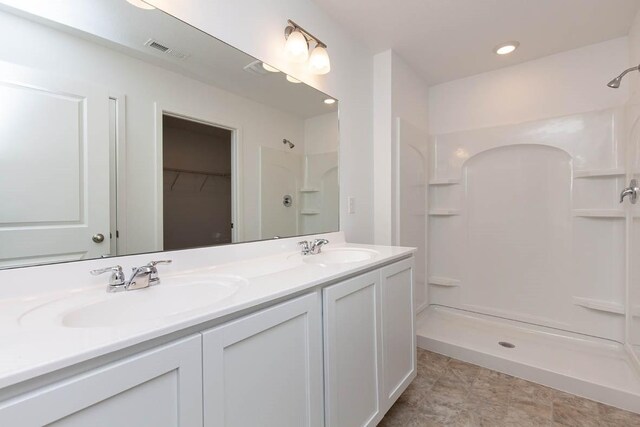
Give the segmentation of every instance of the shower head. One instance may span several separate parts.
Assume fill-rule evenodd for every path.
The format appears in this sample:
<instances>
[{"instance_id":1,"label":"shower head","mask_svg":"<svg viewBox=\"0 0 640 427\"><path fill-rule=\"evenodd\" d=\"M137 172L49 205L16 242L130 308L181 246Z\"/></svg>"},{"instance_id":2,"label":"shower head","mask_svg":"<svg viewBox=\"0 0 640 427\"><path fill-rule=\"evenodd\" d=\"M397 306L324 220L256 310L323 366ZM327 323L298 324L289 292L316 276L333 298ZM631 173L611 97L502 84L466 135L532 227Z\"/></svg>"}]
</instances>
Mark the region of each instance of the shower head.
<instances>
[{"instance_id":1,"label":"shower head","mask_svg":"<svg viewBox=\"0 0 640 427\"><path fill-rule=\"evenodd\" d=\"M283 139L283 144L288 145L290 149L292 149L296 146L292 142L287 139Z\"/></svg>"},{"instance_id":2,"label":"shower head","mask_svg":"<svg viewBox=\"0 0 640 427\"><path fill-rule=\"evenodd\" d=\"M608 87L616 89L619 88L623 77L628 73L632 71L636 71L636 70L640 71L640 65L637 66L629 68L624 71L618 76L612 80L607 84Z\"/></svg>"}]
</instances>

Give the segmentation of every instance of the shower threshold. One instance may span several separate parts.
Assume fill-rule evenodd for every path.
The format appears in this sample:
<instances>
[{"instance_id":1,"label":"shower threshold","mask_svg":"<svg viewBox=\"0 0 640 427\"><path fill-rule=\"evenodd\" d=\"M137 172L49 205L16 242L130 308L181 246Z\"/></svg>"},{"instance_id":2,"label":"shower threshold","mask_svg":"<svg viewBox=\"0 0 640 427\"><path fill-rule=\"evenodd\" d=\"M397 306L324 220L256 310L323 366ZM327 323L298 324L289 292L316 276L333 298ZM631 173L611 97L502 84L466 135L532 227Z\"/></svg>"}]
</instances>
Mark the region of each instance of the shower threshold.
<instances>
[{"instance_id":1,"label":"shower threshold","mask_svg":"<svg viewBox=\"0 0 640 427\"><path fill-rule=\"evenodd\" d=\"M491 369L630 411L640 413L640 376L631 363L622 344L610 341L451 308L433 305L428 307L418 315L416 326L418 347Z\"/></svg>"}]
</instances>

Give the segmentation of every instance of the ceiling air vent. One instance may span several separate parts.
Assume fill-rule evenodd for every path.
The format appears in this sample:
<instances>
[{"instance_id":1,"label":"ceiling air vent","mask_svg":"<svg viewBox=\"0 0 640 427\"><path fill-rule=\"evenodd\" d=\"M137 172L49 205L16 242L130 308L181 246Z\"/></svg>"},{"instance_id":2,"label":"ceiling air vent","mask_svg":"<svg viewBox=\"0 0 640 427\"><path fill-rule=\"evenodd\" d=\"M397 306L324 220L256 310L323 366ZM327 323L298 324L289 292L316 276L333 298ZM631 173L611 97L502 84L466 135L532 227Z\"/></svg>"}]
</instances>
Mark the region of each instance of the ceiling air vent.
<instances>
[{"instance_id":1,"label":"ceiling air vent","mask_svg":"<svg viewBox=\"0 0 640 427\"><path fill-rule=\"evenodd\" d=\"M167 46L153 39L149 39L144 45L157 50L164 54L172 56L178 59L186 59L189 55Z\"/></svg>"},{"instance_id":2,"label":"ceiling air vent","mask_svg":"<svg viewBox=\"0 0 640 427\"><path fill-rule=\"evenodd\" d=\"M252 74L257 75L263 75L268 74L268 71L264 69L262 65L262 61L257 60L253 62L252 62L244 67L244 70Z\"/></svg>"}]
</instances>

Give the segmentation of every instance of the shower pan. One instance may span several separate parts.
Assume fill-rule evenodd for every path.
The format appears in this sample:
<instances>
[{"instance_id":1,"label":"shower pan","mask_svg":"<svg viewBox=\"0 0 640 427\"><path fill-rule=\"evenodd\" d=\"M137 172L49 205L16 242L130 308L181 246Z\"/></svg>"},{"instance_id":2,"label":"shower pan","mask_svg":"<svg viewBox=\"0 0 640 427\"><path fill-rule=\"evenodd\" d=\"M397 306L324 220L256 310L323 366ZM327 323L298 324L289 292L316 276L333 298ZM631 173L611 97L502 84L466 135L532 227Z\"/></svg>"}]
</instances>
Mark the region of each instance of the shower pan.
<instances>
[{"instance_id":1,"label":"shower pan","mask_svg":"<svg viewBox=\"0 0 640 427\"><path fill-rule=\"evenodd\" d=\"M640 270L630 259L640 259L640 204L631 204L638 185L631 181L640 178L640 130L638 124L640 108L631 104L621 107L535 121L431 136L428 233L427 293L428 307L419 314L417 324L418 346L622 408L640 412L640 364L633 347L640 349ZM629 69L615 80L618 84Z\"/></svg>"}]
</instances>

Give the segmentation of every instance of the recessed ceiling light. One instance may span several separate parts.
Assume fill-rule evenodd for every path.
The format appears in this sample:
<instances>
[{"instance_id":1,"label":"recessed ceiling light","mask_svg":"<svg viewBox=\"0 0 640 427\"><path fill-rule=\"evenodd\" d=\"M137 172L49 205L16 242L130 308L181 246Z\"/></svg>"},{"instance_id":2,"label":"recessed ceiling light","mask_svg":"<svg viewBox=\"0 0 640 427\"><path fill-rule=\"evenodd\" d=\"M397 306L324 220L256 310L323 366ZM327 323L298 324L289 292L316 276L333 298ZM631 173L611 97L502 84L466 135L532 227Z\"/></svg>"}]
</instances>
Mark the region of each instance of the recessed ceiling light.
<instances>
[{"instance_id":1,"label":"recessed ceiling light","mask_svg":"<svg viewBox=\"0 0 640 427\"><path fill-rule=\"evenodd\" d=\"M289 82L294 83L301 83L301 81L289 75L287 75L286 78Z\"/></svg>"},{"instance_id":2,"label":"recessed ceiling light","mask_svg":"<svg viewBox=\"0 0 640 427\"><path fill-rule=\"evenodd\" d=\"M279 72L279 70L278 69L267 64L263 62L262 65L263 68L267 71L275 73Z\"/></svg>"},{"instance_id":3,"label":"recessed ceiling light","mask_svg":"<svg viewBox=\"0 0 640 427\"><path fill-rule=\"evenodd\" d=\"M151 5L140 0L127 0L129 3L137 7L142 9L149 10L155 9L155 7Z\"/></svg>"},{"instance_id":4,"label":"recessed ceiling light","mask_svg":"<svg viewBox=\"0 0 640 427\"><path fill-rule=\"evenodd\" d=\"M519 45L519 42L515 41L511 41L499 45L494 48L494 52L499 55L505 55L511 53L517 49Z\"/></svg>"},{"instance_id":5,"label":"recessed ceiling light","mask_svg":"<svg viewBox=\"0 0 640 427\"><path fill-rule=\"evenodd\" d=\"M330 98L328 98L324 100L324 103L330 105L335 103L336 101L337 100Z\"/></svg>"}]
</instances>

